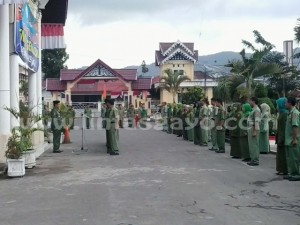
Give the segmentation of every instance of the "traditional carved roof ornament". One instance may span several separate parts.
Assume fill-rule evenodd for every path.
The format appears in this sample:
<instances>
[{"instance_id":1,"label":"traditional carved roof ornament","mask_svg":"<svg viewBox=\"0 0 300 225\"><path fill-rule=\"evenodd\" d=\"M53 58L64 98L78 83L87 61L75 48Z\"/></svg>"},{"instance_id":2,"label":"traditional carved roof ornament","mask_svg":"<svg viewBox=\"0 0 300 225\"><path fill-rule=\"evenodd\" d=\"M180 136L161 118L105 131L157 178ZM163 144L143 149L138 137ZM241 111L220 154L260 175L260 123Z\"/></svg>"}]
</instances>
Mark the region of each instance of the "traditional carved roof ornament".
<instances>
[{"instance_id":1,"label":"traditional carved roof ornament","mask_svg":"<svg viewBox=\"0 0 300 225\"><path fill-rule=\"evenodd\" d=\"M164 52L161 53L163 54L161 55L166 56L172 52L172 50L174 50L178 45L185 49L189 54L194 55L194 52L193 52L186 46L181 42L179 40L172 45Z\"/></svg>"},{"instance_id":2,"label":"traditional carved roof ornament","mask_svg":"<svg viewBox=\"0 0 300 225\"><path fill-rule=\"evenodd\" d=\"M191 56L185 52L183 51L179 48L177 49L173 52L173 53L169 55L163 60L162 60L161 64L163 64L170 60L171 60L171 58L175 56L175 55L179 53L180 54L181 54L189 60L193 62L194 63L196 63L196 59Z\"/></svg>"}]
</instances>

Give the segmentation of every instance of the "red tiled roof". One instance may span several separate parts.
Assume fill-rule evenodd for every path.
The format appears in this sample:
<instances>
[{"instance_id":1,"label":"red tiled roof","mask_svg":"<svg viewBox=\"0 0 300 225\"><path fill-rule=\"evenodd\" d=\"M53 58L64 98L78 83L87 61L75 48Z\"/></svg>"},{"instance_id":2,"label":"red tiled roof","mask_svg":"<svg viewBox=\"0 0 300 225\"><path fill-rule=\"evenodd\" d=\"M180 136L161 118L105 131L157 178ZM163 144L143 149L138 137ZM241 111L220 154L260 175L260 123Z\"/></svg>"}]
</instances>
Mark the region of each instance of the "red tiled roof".
<instances>
[{"instance_id":1,"label":"red tiled roof","mask_svg":"<svg viewBox=\"0 0 300 225\"><path fill-rule=\"evenodd\" d=\"M60 72L60 80L65 81L71 81L75 79L83 70L84 69L62 69Z\"/></svg>"},{"instance_id":2,"label":"red tiled roof","mask_svg":"<svg viewBox=\"0 0 300 225\"><path fill-rule=\"evenodd\" d=\"M46 90L49 91L65 91L66 87L66 86L65 82L61 82L59 79L53 78L49 78L47 79L46 80Z\"/></svg>"},{"instance_id":3,"label":"red tiled roof","mask_svg":"<svg viewBox=\"0 0 300 225\"><path fill-rule=\"evenodd\" d=\"M137 69L113 69L122 76L125 80L132 81L137 80Z\"/></svg>"},{"instance_id":4,"label":"red tiled roof","mask_svg":"<svg viewBox=\"0 0 300 225\"><path fill-rule=\"evenodd\" d=\"M153 78L152 83L153 84L159 83L160 81L160 76L157 76Z\"/></svg>"},{"instance_id":5,"label":"red tiled roof","mask_svg":"<svg viewBox=\"0 0 300 225\"><path fill-rule=\"evenodd\" d=\"M147 90L151 89L152 79L153 78L138 78L137 80L132 82L132 89L135 90Z\"/></svg>"},{"instance_id":6,"label":"red tiled roof","mask_svg":"<svg viewBox=\"0 0 300 225\"><path fill-rule=\"evenodd\" d=\"M86 92L88 93L95 92L99 93L104 91L106 89L107 92L117 92L128 91L128 89L123 82L119 80L115 80L114 82L110 81L106 82L102 81L98 83L99 82L93 83L78 83L71 89L72 93L79 93Z\"/></svg>"}]
</instances>

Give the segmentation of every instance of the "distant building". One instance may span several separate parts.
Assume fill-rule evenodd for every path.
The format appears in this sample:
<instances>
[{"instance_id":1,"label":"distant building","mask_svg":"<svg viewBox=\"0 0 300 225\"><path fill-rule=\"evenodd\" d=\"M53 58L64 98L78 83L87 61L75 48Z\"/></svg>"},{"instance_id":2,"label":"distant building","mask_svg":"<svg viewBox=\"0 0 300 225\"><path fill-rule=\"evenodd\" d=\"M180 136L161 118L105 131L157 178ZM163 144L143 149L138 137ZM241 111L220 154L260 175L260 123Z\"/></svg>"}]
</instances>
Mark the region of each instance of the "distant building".
<instances>
[{"instance_id":1,"label":"distant building","mask_svg":"<svg viewBox=\"0 0 300 225\"><path fill-rule=\"evenodd\" d=\"M291 67L293 64L294 51L293 48L293 40L288 40L283 42L283 47L284 59Z\"/></svg>"},{"instance_id":2,"label":"distant building","mask_svg":"<svg viewBox=\"0 0 300 225\"><path fill-rule=\"evenodd\" d=\"M160 78L164 76L164 71L167 69L171 69L174 73L178 73L181 75L185 75L190 78L190 81L185 81L180 85L181 89L176 97L177 102L178 100L178 96L189 88L192 87L201 87L204 89L206 97L211 100L213 92L213 87L217 86L217 82L215 81L213 77L209 76L206 72L196 71L194 69L195 64L198 60L198 51L194 49L194 43L189 43L177 41L178 42L172 42L164 43L166 42L159 43L159 49L155 53L155 60L156 66L160 67L160 76L154 80L155 86L156 88L160 88L160 101L170 103L173 101L172 96L169 92L161 88Z\"/></svg>"},{"instance_id":3,"label":"distant building","mask_svg":"<svg viewBox=\"0 0 300 225\"><path fill-rule=\"evenodd\" d=\"M92 104L96 105L99 101L104 101L105 98L111 98L115 99L118 98L119 103L121 98L128 104L133 104L135 108L139 108L140 104L144 103L150 114L151 100L149 97L149 91L151 88L152 82L152 78L138 77L137 69L113 69L102 61L97 59L97 61L85 69L62 69L60 73L60 78L55 79L51 78L46 79L45 90L51 93L52 97L52 101L56 99L66 103L66 104L75 106L79 104Z\"/></svg>"}]
</instances>

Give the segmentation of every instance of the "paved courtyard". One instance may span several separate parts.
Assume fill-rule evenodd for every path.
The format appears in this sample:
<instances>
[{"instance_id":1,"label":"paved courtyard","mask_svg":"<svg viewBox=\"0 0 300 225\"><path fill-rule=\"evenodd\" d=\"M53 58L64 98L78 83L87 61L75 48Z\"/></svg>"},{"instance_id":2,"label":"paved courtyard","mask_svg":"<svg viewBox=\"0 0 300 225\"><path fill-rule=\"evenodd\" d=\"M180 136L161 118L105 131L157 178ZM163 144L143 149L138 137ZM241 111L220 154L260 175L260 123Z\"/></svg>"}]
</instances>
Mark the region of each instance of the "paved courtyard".
<instances>
[{"instance_id":1,"label":"paved courtyard","mask_svg":"<svg viewBox=\"0 0 300 225\"><path fill-rule=\"evenodd\" d=\"M0 179L0 225L7 225L185 225L300 225L300 182L291 182L284 180L279 176L275 175L275 155L261 155L261 166L253 168L240 161L229 156L229 146L226 154L217 154L176 137L156 130L120 130L121 155L117 156L110 156L106 154L105 141L105 132L101 130L89 130L85 132L84 146L88 151L81 151L81 131L71 131L72 143L62 145L63 154L53 154L50 149L39 158L37 167L31 170L27 170L24 178L10 179Z\"/></svg>"}]
</instances>

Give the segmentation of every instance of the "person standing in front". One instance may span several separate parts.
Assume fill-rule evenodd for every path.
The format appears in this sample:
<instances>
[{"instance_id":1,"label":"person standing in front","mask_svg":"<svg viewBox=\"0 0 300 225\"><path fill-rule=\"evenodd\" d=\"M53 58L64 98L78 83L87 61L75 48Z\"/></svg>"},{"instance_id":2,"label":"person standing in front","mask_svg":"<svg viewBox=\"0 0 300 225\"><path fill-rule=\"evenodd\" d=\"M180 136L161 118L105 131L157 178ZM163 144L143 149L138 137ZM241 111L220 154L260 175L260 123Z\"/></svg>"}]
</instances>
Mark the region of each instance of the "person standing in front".
<instances>
[{"instance_id":1,"label":"person standing in front","mask_svg":"<svg viewBox=\"0 0 300 225\"><path fill-rule=\"evenodd\" d=\"M110 150L109 154L112 155L119 155L119 113L117 108L115 107L114 106L114 101L113 99L109 99L107 102L107 104L109 111L109 117L107 122L109 123L109 127L106 128L109 129L109 136L110 146Z\"/></svg>"},{"instance_id":2,"label":"person standing in front","mask_svg":"<svg viewBox=\"0 0 300 225\"><path fill-rule=\"evenodd\" d=\"M147 109L146 111L145 106L144 102L141 106L141 108L140 108L138 113L139 113L140 122L140 126L141 128L145 128L148 126L146 125L147 119Z\"/></svg>"},{"instance_id":3,"label":"person standing in front","mask_svg":"<svg viewBox=\"0 0 300 225\"><path fill-rule=\"evenodd\" d=\"M135 111L133 104L131 104L130 103L129 108L127 111L128 123L128 127L132 128L134 127L134 123Z\"/></svg>"},{"instance_id":4,"label":"person standing in front","mask_svg":"<svg viewBox=\"0 0 300 225\"><path fill-rule=\"evenodd\" d=\"M200 125L201 129L200 134L200 146L208 146L208 106L208 101L207 99L203 99L201 102L200 117Z\"/></svg>"},{"instance_id":5,"label":"person standing in front","mask_svg":"<svg viewBox=\"0 0 300 225\"><path fill-rule=\"evenodd\" d=\"M60 153L63 151L61 150L60 149L61 135L63 127L62 120L59 110L60 110L60 101L53 101L53 108L51 112L51 129L53 133L53 153Z\"/></svg>"},{"instance_id":6,"label":"person standing in front","mask_svg":"<svg viewBox=\"0 0 300 225\"><path fill-rule=\"evenodd\" d=\"M210 126L211 132L211 139L212 147L208 150L214 151L218 150L217 144L217 140L216 135L217 134L216 127L216 119L218 111L218 107L216 105L216 100L217 99L213 98L211 100L212 109L210 121L211 122Z\"/></svg>"},{"instance_id":7,"label":"person standing in front","mask_svg":"<svg viewBox=\"0 0 300 225\"><path fill-rule=\"evenodd\" d=\"M226 112L223 106L223 104L222 100L218 99L216 101L216 106L218 107L218 111L215 122L216 124L216 136L218 148L219 149L214 152L218 153L225 153L225 124Z\"/></svg>"},{"instance_id":8,"label":"person standing in front","mask_svg":"<svg viewBox=\"0 0 300 225\"><path fill-rule=\"evenodd\" d=\"M119 109L118 107L119 111L119 119L120 117L119 122L119 127L122 128L123 128L124 120L124 116L125 110L123 106L124 105L119 105Z\"/></svg>"},{"instance_id":9,"label":"person standing in front","mask_svg":"<svg viewBox=\"0 0 300 225\"><path fill-rule=\"evenodd\" d=\"M84 115L86 119L86 128L89 129L90 129L90 121L92 117L92 111L90 106L86 106L85 110L84 111Z\"/></svg>"},{"instance_id":10,"label":"person standing in front","mask_svg":"<svg viewBox=\"0 0 300 225\"><path fill-rule=\"evenodd\" d=\"M259 149L261 154L265 154L269 153L270 149L269 136L269 122L271 114L269 105L265 103L263 103L260 105L261 111L260 130L259 135Z\"/></svg>"},{"instance_id":11,"label":"person standing in front","mask_svg":"<svg viewBox=\"0 0 300 225\"><path fill-rule=\"evenodd\" d=\"M258 99L255 97L251 97L249 102L252 108L252 111L249 116L248 125L248 139L249 149L251 161L247 163L248 165L253 166L258 166L259 164L259 156L260 152L259 147L259 135L260 127L261 111L258 106Z\"/></svg>"},{"instance_id":12,"label":"person standing in front","mask_svg":"<svg viewBox=\"0 0 300 225\"><path fill-rule=\"evenodd\" d=\"M276 100L278 114L277 123L276 142L277 146L276 157L276 167L277 175L287 175L288 173L287 166L286 149L284 143L285 145L285 130L288 112L288 111L285 106L287 99L285 98L278 98L280 99Z\"/></svg>"},{"instance_id":13,"label":"person standing in front","mask_svg":"<svg viewBox=\"0 0 300 225\"><path fill-rule=\"evenodd\" d=\"M295 108L296 103L296 99L293 97L289 97L287 100L286 104L286 108L287 108L289 112L287 118L285 130L285 142L287 158L288 171L288 175L284 177L290 181L300 181L299 162L299 158L300 134L300 115L299 111Z\"/></svg>"}]
</instances>

